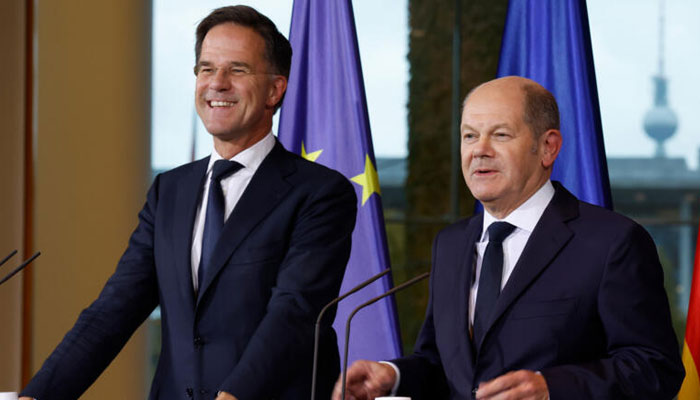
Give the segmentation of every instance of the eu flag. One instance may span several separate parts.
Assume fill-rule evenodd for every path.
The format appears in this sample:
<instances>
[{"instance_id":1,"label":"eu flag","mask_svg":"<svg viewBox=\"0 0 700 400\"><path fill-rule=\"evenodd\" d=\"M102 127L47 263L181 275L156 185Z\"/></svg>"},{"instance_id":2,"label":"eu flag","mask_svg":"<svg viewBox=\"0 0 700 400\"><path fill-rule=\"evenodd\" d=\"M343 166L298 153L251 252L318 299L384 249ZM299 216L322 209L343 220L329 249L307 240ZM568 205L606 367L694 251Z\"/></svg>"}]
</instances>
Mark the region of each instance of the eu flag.
<instances>
[{"instance_id":1,"label":"eu flag","mask_svg":"<svg viewBox=\"0 0 700 400\"><path fill-rule=\"evenodd\" d=\"M351 254L341 289L341 294L388 267L389 263L379 185L372 143L352 6L350 0L294 0L290 36L293 53L289 83L280 117L279 140L290 150L311 161L323 164L342 173L354 183L358 197L358 213ZM359 312L353 319L349 352L349 363L357 359L391 359L401 355L400 342L394 300L385 299ZM391 279L385 277L340 303L334 327L338 333L341 352L344 346L343 335L348 314L358 305L372 297L383 293L391 287Z\"/></svg>"},{"instance_id":2,"label":"eu flag","mask_svg":"<svg viewBox=\"0 0 700 400\"><path fill-rule=\"evenodd\" d=\"M587 12L585 0L510 0L503 38L498 71L498 77L513 75L526 77L539 83L549 90L556 98L560 108L563 145L553 169L552 179L560 181L573 193L582 200L611 209L612 205L607 165L603 139Z\"/></svg>"}]
</instances>

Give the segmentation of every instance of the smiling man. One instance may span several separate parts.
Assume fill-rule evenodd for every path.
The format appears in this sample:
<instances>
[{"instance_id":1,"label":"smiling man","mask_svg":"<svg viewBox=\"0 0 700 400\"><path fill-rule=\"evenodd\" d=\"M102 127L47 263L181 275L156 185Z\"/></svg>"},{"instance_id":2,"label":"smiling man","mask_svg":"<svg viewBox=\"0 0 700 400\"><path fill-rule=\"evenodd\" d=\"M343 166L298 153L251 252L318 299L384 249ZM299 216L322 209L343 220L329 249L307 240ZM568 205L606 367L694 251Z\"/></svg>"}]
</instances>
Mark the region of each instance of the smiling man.
<instances>
[{"instance_id":1,"label":"smiling man","mask_svg":"<svg viewBox=\"0 0 700 400\"><path fill-rule=\"evenodd\" d=\"M162 320L162 348L149 399L181 399L300 399L310 397L314 321L321 308L338 294L349 253L357 201L351 185L341 174L287 152L272 135L272 119L285 94L291 61L291 46L269 19L248 6L218 8L200 22L196 34L196 110L214 140L211 156L159 175L153 183L128 246L115 271L94 303L82 312L78 320L21 394L41 400L76 399L91 385L153 309L160 305ZM322 331L317 398L328 398L340 367L334 331L329 327Z\"/></svg>"},{"instance_id":2,"label":"smiling man","mask_svg":"<svg viewBox=\"0 0 700 400\"><path fill-rule=\"evenodd\" d=\"M484 212L442 229L434 241L429 303L424 324L412 355L385 364L359 360L348 371L348 394L355 399L369 399L392 392L414 399L527 399L531 400L644 399L673 399L684 376L677 342L672 329L668 303L663 286L663 275L654 244L647 232L633 221L604 209L579 201L559 183L548 180L562 144L557 103L551 93L535 82L521 77L506 77L482 84L468 95L463 108L461 131L461 154L463 175L472 195L484 205ZM341 389L337 382L334 399L340 399Z\"/></svg>"}]
</instances>

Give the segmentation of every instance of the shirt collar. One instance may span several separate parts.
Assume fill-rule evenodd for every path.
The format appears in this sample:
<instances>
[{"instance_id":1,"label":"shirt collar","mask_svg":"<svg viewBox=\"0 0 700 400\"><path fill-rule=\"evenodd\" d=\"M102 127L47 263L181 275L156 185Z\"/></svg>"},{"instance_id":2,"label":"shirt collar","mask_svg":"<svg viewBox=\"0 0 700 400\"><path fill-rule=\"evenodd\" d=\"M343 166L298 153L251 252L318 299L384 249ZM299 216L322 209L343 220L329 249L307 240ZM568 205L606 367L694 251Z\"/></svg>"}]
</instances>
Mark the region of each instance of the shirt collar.
<instances>
[{"instance_id":1,"label":"shirt collar","mask_svg":"<svg viewBox=\"0 0 700 400\"><path fill-rule=\"evenodd\" d=\"M275 144L275 139L273 134L270 131L265 137L253 145L240 152L228 160L239 162L244 168L254 170L255 172L265 158L271 151ZM207 170L208 175L211 171L216 161L223 159L214 149L211 154Z\"/></svg>"},{"instance_id":2,"label":"shirt collar","mask_svg":"<svg viewBox=\"0 0 700 400\"><path fill-rule=\"evenodd\" d=\"M499 220L493 216L484 209L484 214L481 238L480 242L487 240L487 229L493 222L504 221L530 233L532 232L554 195L555 189L549 179L540 189L522 204L503 219Z\"/></svg>"}]
</instances>

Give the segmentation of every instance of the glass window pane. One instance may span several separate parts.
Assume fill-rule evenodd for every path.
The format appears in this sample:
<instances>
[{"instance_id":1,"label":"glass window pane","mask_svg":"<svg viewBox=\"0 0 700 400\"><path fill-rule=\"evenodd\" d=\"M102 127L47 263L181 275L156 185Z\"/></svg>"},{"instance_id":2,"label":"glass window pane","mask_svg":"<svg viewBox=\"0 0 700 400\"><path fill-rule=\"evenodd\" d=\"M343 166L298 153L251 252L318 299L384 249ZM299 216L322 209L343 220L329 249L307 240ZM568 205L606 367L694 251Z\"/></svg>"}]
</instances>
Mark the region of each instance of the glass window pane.
<instances>
[{"instance_id":1,"label":"glass window pane","mask_svg":"<svg viewBox=\"0 0 700 400\"><path fill-rule=\"evenodd\" d=\"M700 79L695 66L700 59L700 48L696 44L700 31L697 21L700 16L700 3L688 0L666 2L662 0L622 0L613 2L602 0L588 0L591 33L607 157L615 209L643 224L654 237L665 274L665 284L671 305L677 336L683 340L698 225L698 194L700 187L699 151L700 99L697 95L700 85Z\"/></svg>"}]
</instances>

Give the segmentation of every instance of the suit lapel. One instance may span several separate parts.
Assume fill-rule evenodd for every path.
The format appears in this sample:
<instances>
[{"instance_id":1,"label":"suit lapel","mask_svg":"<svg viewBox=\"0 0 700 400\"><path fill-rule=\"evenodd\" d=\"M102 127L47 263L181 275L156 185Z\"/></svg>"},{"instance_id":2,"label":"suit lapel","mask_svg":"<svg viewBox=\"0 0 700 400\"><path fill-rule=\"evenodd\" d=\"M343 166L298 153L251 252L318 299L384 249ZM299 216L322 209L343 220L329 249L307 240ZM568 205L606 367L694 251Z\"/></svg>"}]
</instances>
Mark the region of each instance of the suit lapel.
<instances>
[{"instance_id":1,"label":"suit lapel","mask_svg":"<svg viewBox=\"0 0 700 400\"><path fill-rule=\"evenodd\" d=\"M194 293L191 270L191 256L192 240L196 210L201 198L209 157L196 162L193 167L178 186L174 218L173 248L176 254L174 258L176 265L178 286L182 296L192 305L191 309L194 310Z\"/></svg>"},{"instance_id":2,"label":"suit lapel","mask_svg":"<svg viewBox=\"0 0 700 400\"><path fill-rule=\"evenodd\" d=\"M457 277L454 281L456 285L454 288L455 293L453 295L458 305L457 320L455 325L458 329L457 336L467 340L458 340L459 346L459 352L463 354L463 360L474 361L474 351L473 340L470 334L469 311L469 296L471 289L474 271L475 261L475 246L480 237L483 223L483 213L471 219L465 229L465 235L459 238L467 241L457 244L456 248L462 248L461 255L458 259L462 260ZM470 362L468 367L473 369L473 362Z\"/></svg>"},{"instance_id":3,"label":"suit lapel","mask_svg":"<svg viewBox=\"0 0 700 400\"><path fill-rule=\"evenodd\" d=\"M294 170L294 166L287 157L286 151L278 141L273 149L260 166L252 178L239 201L231 213L224 226L221 236L214 249L209 270L201 284L196 304L198 305L211 284L232 254L258 223L264 219L284 197L292 187L284 178Z\"/></svg>"},{"instance_id":4,"label":"suit lapel","mask_svg":"<svg viewBox=\"0 0 700 400\"><path fill-rule=\"evenodd\" d=\"M554 181L556 190L555 195L534 229L509 279L499 297L484 337L488 334L488 331L510 306L544 270L573 236L572 232L565 223L578 215L578 203L575 197Z\"/></svg>"}]
</instances>

